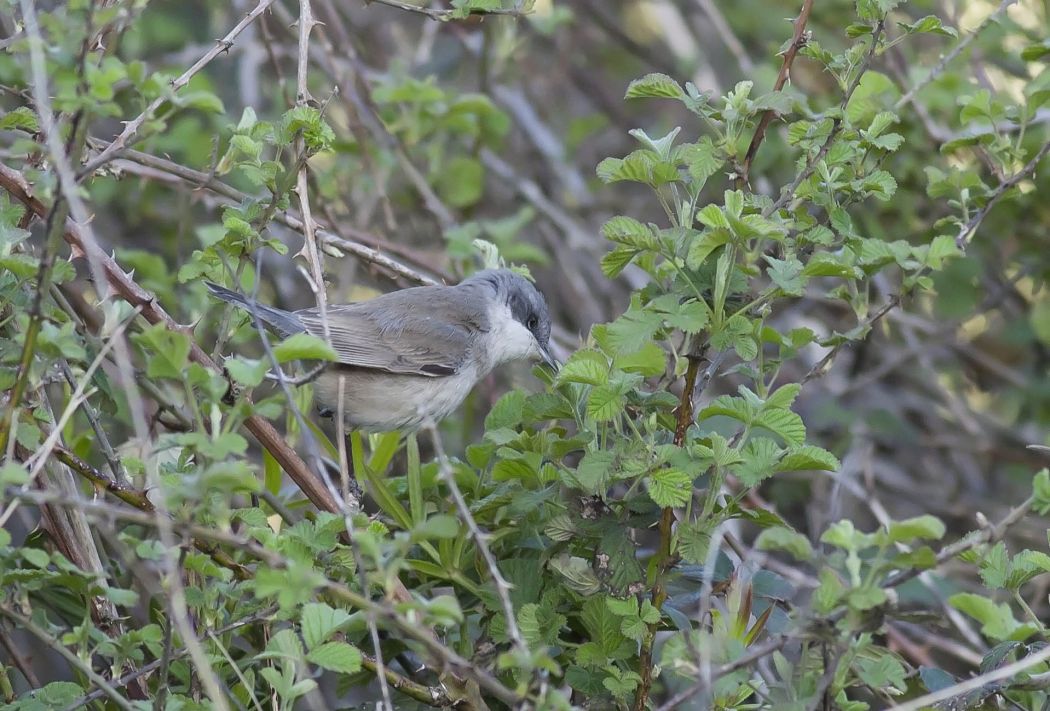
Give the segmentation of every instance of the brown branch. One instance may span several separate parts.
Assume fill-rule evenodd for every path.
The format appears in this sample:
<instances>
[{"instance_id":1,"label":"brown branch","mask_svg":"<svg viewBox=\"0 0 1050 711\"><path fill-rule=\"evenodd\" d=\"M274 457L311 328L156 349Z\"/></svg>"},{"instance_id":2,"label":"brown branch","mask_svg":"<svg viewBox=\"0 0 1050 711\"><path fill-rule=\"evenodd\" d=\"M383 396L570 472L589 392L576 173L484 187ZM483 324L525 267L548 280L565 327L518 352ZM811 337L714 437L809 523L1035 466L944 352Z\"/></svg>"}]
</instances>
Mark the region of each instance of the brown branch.
<instances>
[{"instance_id":1,"label":"brown branch","mask_svg":"<svg viewBox=\"0 0 1050 711\"><path fill-rule=\"evenodd\" d=\"M798 16L794 22L794 30L791 44L784 53L782 64L773 87L774 92L782 90L789 78L791 67L800 49L806 45L809 37L806 31L806 26L813 7L814 0L805 0ZM768 127L777 113L772 107L765 110L761 116L752 139L746 153L740 173L736 178L737 188L742 189L748 185L751 166L764 139Z\"/></svg>"},{"instance_id":2,"label":"brown branch","mask_svg":"<svg viewBox=\"0 0 1050 711\"><path fill-rule=\"evenodd\" d=\"M187 333L159 304L154 295L137 284L116 262L96 245L85 240L78 226L68 222L64 238L73 248L75 253L87 255L101 267L110 286L130 305L140 307L142 315L152 324L162 324L171 331ZM266 420L256 414L246 419L244 425L273 456L315 506L325 511L338 512L339 506L320 478L312 472L276 429ZM31 188L20 172L0 164L0 186L37 216L46 215L47 210L43 203L33 196ZM219 368L191 337L190 358L213 372L220 372Z\"/></svg>"}]
</instances>

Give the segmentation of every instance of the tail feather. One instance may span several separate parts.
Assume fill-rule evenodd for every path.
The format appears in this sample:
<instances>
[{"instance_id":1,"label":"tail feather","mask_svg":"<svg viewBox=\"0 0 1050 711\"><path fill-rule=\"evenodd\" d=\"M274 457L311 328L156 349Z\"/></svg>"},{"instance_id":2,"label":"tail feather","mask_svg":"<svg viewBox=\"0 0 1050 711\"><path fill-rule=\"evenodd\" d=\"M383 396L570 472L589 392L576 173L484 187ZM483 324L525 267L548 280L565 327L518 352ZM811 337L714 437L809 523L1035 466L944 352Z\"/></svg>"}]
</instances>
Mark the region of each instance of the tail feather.
<instances>
[{"instance_id":1,"label":"tail feather","mask_svg":"<svg viewBox=\"0 0 1050 711\"><path fill-rule=\"evenodd\" d=\"M248 298L243 295L209 281L204 282L214 297L232 304L246 311L257 319L270 326L283 338L293 334L306 331L306 327L294 313L261 304Z\"/></svg>"}]
</instances>

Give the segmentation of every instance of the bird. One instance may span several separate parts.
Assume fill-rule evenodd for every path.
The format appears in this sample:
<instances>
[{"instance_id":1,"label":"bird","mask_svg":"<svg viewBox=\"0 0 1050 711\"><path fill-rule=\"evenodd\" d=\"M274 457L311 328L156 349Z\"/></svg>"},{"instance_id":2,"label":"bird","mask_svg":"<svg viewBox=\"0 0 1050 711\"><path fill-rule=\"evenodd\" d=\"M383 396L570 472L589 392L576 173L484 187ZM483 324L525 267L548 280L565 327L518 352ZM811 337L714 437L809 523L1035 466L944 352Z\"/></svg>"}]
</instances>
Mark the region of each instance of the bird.
<instances>
[{"instance_id":1,"label":"bird","mask_svg":"<svg viewBox=\"0 0 1050 711\"><path fill-rule=\"evenodd\" d=\"M498 366L517 359L541 362L557 371L558 363L550 349L551 315L544 296L529 280L508 268L482 270L453 286L435 285L414 287L390 292L366 301L328 306L325 314L328 324L328 341L337 358L325 368L315 382L315 400L323 417L339 412L340 378L344 403L341 409L346 427L365 432L413 431L436 424L456 410L476 384ZM259 303L241 294L211 282L205 284L216 298L239 307L284 339L299 332L325 338L324 318L318 308L288 311Z\"/></svg>"}]
</instances>

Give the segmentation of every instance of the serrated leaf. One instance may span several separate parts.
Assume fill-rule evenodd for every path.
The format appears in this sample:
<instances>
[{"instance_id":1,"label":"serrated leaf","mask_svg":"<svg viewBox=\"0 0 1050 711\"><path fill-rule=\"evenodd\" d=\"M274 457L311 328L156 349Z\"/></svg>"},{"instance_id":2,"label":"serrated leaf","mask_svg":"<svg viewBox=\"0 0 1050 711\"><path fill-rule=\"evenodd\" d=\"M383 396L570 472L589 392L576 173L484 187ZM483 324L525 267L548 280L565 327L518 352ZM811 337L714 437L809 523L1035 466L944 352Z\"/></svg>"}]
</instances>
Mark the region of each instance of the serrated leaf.
<instances>
[{"instance_id":1,"label":"serrated leaf","mask_svg":"<svg viewBox=\"0 0 1050 711\"><path fill-rule=\"evenodd\" d=\"M780 436L790 445L800 446L804 443L805 435L805 427L800 416L792 411L784 409L778 409L762 412L754 419L753 424L764 428Z\"/></svg>"},{"instance_id":2,"label":"serrated leaf","mask_svg":"<svg viewBox=\"0 0 1050 711\"><path fill-rule=\"evenodd\" d=\"M556 380L558 384L567 383L579 383L593 385L602 385L608 382L609 370L609 363L606 356L596 350L580 350L573 354L559 370Z\"/></svg>"},{"instance_id":3,"label":"serrated leaf","mask_svg":"<svg viewBox=\"0 0 1050 711\"><path fill-rule=\"evenodd\" d=\"M603 235L608 239L619 244L637 249L656 249L658 245L650 227L630 217L624 216L615 216L606 222L602 228Z\"/></svg>"},{"instance_id":4,"label":"serrated leaf","mask_svg":"<svg viewBox=\"0 0 1050 711\"><path fill-rule=\"evenodd\" d=\"M649 494L654 503L661 507L678 507L683 506L692 498L692 477L677 468L659 469L650 475L647 480Z\"/></svg>"},{"instance_id":5,"label":"serrated leaf","mask_svg":"<svg viewBox=\"0 0 1050 711\"><path fill-rule=\"evenodd\" d=\"M750 440L741 452L742 461L733 468L733 472L744 486L754 486L777 471L777 463L781 455L781 449L773 440L767 437L758 437Z\"/></svg>"},{"instance_id":6,"label":"serrated leaf","mask_svg":"<svg viewBox=\"0 0 1050 711\"><path fill-rule=\"evenodd\" d=\"M362 669L362 656L359 650L347 643L338 641L332 641L323 644L311 650L307 655L307 661L330 671L346 674L354 674Z\"/></svg>"},{"instance_id":7,"label":"serrated leaf","mask_svg":"<svg viewBox=\"0 0 1050 711\"><path fill-rule=\"evenodd\" d=\"M838 459L831 453L819 447L808 445L791 449L776 466L776 471L800 471L807 470L830 471L839 471L841 464Z\"/></svg>"},{"instance_id":8,"label":"serrated leaf","mask_svg":"<svg viewBox=\"0 0 1050 711\"><path fill-rule=\"evenodd\" d=\"M785 260L780 260L767 255L764 258L769 265L767 274L771 281L779 287L786 295L797 296L801 295L807 279L803 273L803 264L796 258L792 257Z\"/></svg>"},{"instance_id":9,"label":"serrated leaf","mask_svg":"<svg viewBox=\"0 0 1050 711\"><path fill-rule=\"evenodd\" d=\"M741 398L727 395L722 395L717 398L706 407L698 413L698 419L702 420L716 416L725 416L730 417L746 424L750 424L756 413L755 408Z\"/></svg>"},{"instance_id":10,"label":"serrated leaf","mask_svg":"<svg viewBox=\"0 0 1050 711\"><path fill-rule=\"evenodd\" d=\"M683 99L685 94L681 86L673 79L665 74L659 73L650 73L639 79L633 80L629 85L625 94L624 99L643 98L662 98Z\"/></svg>"},{"instance_id":11,"label":"serrated leaf","mask_svg":"<svg viewBox=\"0 0 1050 711\"><path fill-rule=\"evenodd\" d=\"M711 253L729 242L731 235L728 229L707 229L697 235L690 241L686 259L686 262L690 269L698 269L704 264Z\"/></svg>"},{"instance_id":12,"label":"serrated leaf","mask_svg":"<svg viewBox=\"0 0 1050 711\"><path fill-rule=\"evenodd\" d=\"M350 619L350 614L344 610L332 607L324 603L311 602L304 605L301 618L301 628L305 644L308 649L312 649L325 641L337 630Z\"/></svg>"},{"instance_id":13,"label":"serrated leaf","mask_svg":"<svg viewBox=\"0 0 1050 711\"><path fill-rule=\"evenodd\" d=\"M593 388L588 398L587 407L587 416L598 422L607 421L612 419L621 413L623 408L623 395L619 387L611 385L601 385Z\"/></svg>"}]
</instances>

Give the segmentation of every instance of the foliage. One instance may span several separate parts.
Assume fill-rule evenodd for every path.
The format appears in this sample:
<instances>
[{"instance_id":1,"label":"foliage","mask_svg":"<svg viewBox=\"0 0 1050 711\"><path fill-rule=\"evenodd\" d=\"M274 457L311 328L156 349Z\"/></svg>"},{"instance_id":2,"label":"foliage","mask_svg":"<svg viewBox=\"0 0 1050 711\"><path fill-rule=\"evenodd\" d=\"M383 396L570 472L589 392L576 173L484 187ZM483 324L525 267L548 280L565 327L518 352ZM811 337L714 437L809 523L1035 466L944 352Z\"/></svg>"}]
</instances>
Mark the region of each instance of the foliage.
<instances>
[{"instance_id":1,"label":"foliage","mask_svg":"<svg viewBox=\"0 0 1050 711\"><path fill-rule=\"evenodd\" d=\"M783 26L764 23L772 3L745 3L729 17L760 64L716 90L664 60L665 41L635 31L630 14L651 12L646 3L537 3L455 0L446 8L379 0L367 9L261 1L253 10L169 4L72 2L54 11L24 0L5 4L0 130L7 140L0 177L0 386L5 394L0 435L0 692L4 708L340 707L380 700L394 708L838 708L856 711L899 703L1038 708L1047 703L1047 605L1036 594L1050 569L1044 514L1050 506L1050 479L1023 448L1047 427L1045 204L1047 48L1045 7L986 8L987 19L963 31L919 1L804 6L786 45ZM265 383L273 368L304 374L336 356L322 339L299 335L271 344L245 315L207 299L204 280L299 307L363 296L358 262L400 286L462 276L480 265L478 254L532 267L556 311L565 364L519 387L486 381L464 413L433 432L365 436L312 420L310 377ZM1015 451L996 515L945 510L935 496L898 491L887 507L875 492L874 474L945 484L984 465L982 427ZM540 77L530 62L601 27L604 69L627 107L581 87L572 71ZM877 381L914 357L925 371L889 397ZM416 38L370 67L379 32ZM565 115L536 110L523 87L535 80ZM572 117L560 100L569 87L600 108ZM907 348L865 366L864 355L900 336ZM939 347L937 318L973 339ZM999 349L1034 354L1026 373L996 357ZM937 416L956 426L946 446L924 428ZM919 644L942 636L945 618L958 640L930 652ZM822 377L854 352L851 373ZM52 650L56 668L32 662L37 650ZM861 503L840 516L843 491Z\"/></svg>"}]
</instances>

